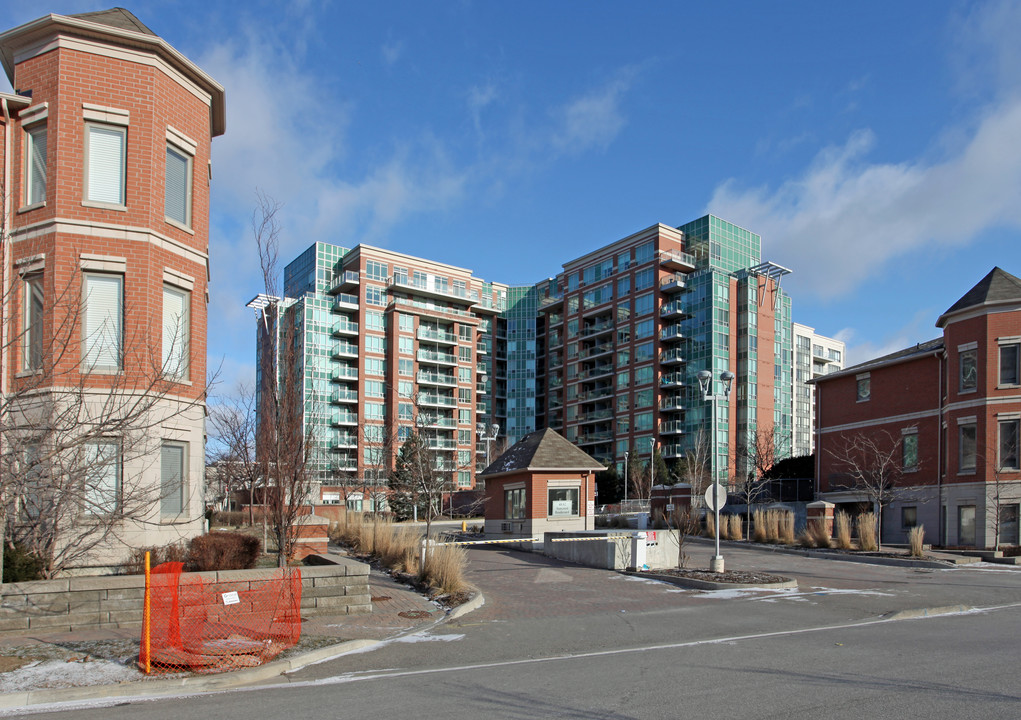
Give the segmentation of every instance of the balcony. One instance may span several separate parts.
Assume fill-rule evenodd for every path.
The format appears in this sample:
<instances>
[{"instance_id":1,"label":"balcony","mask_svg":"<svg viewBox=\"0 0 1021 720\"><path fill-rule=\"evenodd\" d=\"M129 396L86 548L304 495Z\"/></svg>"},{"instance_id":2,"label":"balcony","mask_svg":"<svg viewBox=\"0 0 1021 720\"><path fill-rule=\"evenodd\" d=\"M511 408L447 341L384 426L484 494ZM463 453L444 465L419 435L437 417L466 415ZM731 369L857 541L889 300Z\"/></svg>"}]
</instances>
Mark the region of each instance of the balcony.
<instances>
[{"instance_id":1,"label":"balcony","mask_svg":"<svg viewBox=\"0 0 1021 720\"><path fill-rule=\"evenodd\" d=\"M609 420L614 417L614 411L610 409L603 410L598 410L587 413L580 413L576 419L577 423L589 423Z\"/></svg>"},{"instance_id":2,"label":"balcony","mask_svg":"<svg viewBox=\"0 0 1021 720\"><path fill-rule=\"evenodd\" d=\"M661 365L681 364L685 362L684 355L680 348L675 348L662 353L659 361Z\"/></svg>"},{"instance_id":3,"label":"balcony","mask_svg":"<svg viewBox=\"0 0 1021 720\"><path fill-rule=\"evenodd\" d=\"M659 406L660 412L677 412L685 410L682 399L679 395L669 395L662 398Z\"/></svg>"},{"instance_id":4,"label":"balcony","mask_svg":"<svg viewBox=\"0 0 1021 720\"><path fill-rule=\"evenodd\" d=\"M357 336L359 332L359 323L349 321L345 318L337 321L332 327L331 331L334 336L351 335Z\"/></svg>"},{"instance_id":5,"label":"balcony","mask_svg":"<svg viewBox=\"0 0 1021 720\"><path fill-rule=\"evenodd\" d=\"M606 364L602 364L588 369L581 370L578 374L578 378L583 380L606 376L614 373L614 366L611 362Z\"/></svg>"},{"instance_id":6,"label":"balcony","mask_svg":"<svg viewBox=\"0 0 1021 720\"><path fill-rule=\"evenodd\" d=\"M456 407L457 403L457 399L452 396L433 394L427 394L419 393L418 400L419 405L423 406Z\"/></svg>"},{"instance_id":7,"label":"balcony","mask_svg":"<svg viewBox=\"0 0 1021 720\"><path fill-rule=\"evenodd\" d=\"M338 458L330 461L330 470L336 472L356 472L358 467L356 459L352 458Z\"/></svg>"},{"instance_id":8,"label":"balcony","mask_svg":"<svg viewBox=\"0 0 1021 720\"><path fill-rule=\"evenodd\" d=\"M615 323L611 320L605 320L583 326L581 333L581 337L592 337L614 331Z\"/></svg>"},{"instance_id":9,"label":"balcony","mask_svg":"<svg viewBox=\"0 0 1021 720\"><path fill-rule=\"evenodd\" d=\"M540 298L539 303L539 309L540 311L552 308L562 304L563 300L562 296L558 297L550 297Z\"/></svg>"},{"instance_id":10,"label":"balcony","mask_svg":"<svg viewBox=\"0 0 1021 720\"><path fill-rule=\"evenodd\" d=\"M455 355L447 353L443 353L420 349L417 355L418 361L438 364L457 365L457 359Z\"/></svg>"},{"instance_id":11,"label":"balcony","mask_svg":"<svg viewBox=\"0 0 1021 720\"><path fill-rule=\"evenodd\" d=\"M660 383L661 387L682 387L685 383L684 373L680 372L674 372L672 373L667 373L662 376Z\"/></svg>"},{"instance_id":12,"label":"balcony","mask_svg":"<svg viewBox=\"0 0 1021 720\"><path fill-rule=\"evenodd\" d=\"M684 432L683 424L680 420L661 421L659 428L659 434L663 435L670 434L680 434Z\"/></svg>"},{"instance_id":13,"label":"balcony","mask_svg":"<svg viewBox=\"0 0 1021 720\"><path fill-rule=\"evenodd\" d=\"M339 449L355 449L358 445L358 437L356 433L340 433L333 437L331 446L334 450Z\"/></svg>"},{"instance_id":14,"label":"balcony","mask_svg":"<svg viewBox=\"0 0 1021 720\"><path fill-rule=\"evenodd\" d=\"M472 317L472 313L462 309L436 306L434 304L402 297L392 297L387 307L396 308L410 308L412 312L416 312L433 316L440 314L457 317Z\"/></svg>"},{"instance_id":15,"label":"balcony","mask_svg":"<svg viewBox=\"0 0 1021 720\"><path fill-rule=\"evenodd\" d=\"M551 332L549 336L549 340L548 345L551 348L558 347L563 344L563 335L558 331L556 332Z\"/></svg>"},{"instance_id":16,"label":"balcony","mask_svg":"<svg viewBox=\"0 0 1021 720\"><path fill-rule=\"evenodd\" d=\"M335 382L344 382L358 379L358 371L357 367L345 365L336 366L331 369L331 380Z\"/></svg>"},{"instance_id":17,"label":"balcony","mask_svg":"<svg viewBox=\"0 0 1021 720\"><path fill-rule=\"evenodd\" d=\"M332 392L331 397L331 403L336 404L341 404L358 403L358 393L354 390L339 389Z\"/></svg>"},{"instance_id":18,"label":"balcony","mask_svg":"<svg viewBox=\"0 0 1021 720\"><path fill-rule=\"evenodd\" d=\"M426 327L419 326L417 336L420 340L424 340L451 345L457 345L457 337L454 333Z\"/></svg>"},{"instance_id":19,"label":"balcony","mask_svg":"<svg viewBox=\"0 0 1021 720\"><path fill-rule=\"evenodd\" d=\"M579 392L578 397L578 401L587 402L610 397L613 395L613 387L606 387L604 388L598 388L586 391Z\"/></svg>"},{"instance_id":20,"label":"balcony","mask_svg":"<svg viewBox=\"0 0 1021 720\"><path fill-rule=\"evenodd\" d=\"M346 289L350 289L359 285L360 281L359 272L354 270L347 270L334 274L330 288L330 294L336 294Z\"/></svg>"},{"instance_id":21,"label":"balcony","mask_svg":"<svg viewBox=\"0 0 1021 720\"><path fill-rule=\"evenodd\" d=\"M688 317L689 315L684 308L680 300L674 300L663 305L660 310L660 314L662 318L681 318Z\"/></svg>"},{"instance_id":22,"label":"balcony","mask_svg":"<svg viewBox=\"0 0 1021 720\"><path fill-rule=\"evenodd\" d=\"M435 416L420 414L418 420L419 427L432 428L456 428L457 424L456 420L451 417L440 415Z\"/></svg>"},{"instance_id":23,"label":"balcony","mask_svg":"<svg viewBox=\"0 0 1021 720\"><path fill-rule=\"evenodd\" d=\"M426 438L426 447L432 450L456 450L457 446L456 440L449 438L443 438L435 437L435 438Z\"/></svg>"},{"instance_id":24,"label":"balcony","mask_svg":"<svg viewBox=\"0 0 1021 720\"><path fill-rule=\"evenodd\" d=\"M609 430L605 430L586 434L579 436L576 444L580 445L593 444L598 444L612 442L614 438L613 432Z\"/></svg>"},{"instance_id":25,"label":"balcony","mask_svg":"<svg viewBox=\"0 0 1021 720\"><path fill-rule=\"evenodd\" d=\"M685 457L683 447L680 443L673 443L671 444L666 444L661 447L661 455L666 459L677 459Z\"/></svg>"},{"instance_id":26,"label":"balcony","mask_svg":"<svg viewBox=\"0 0 1021 720\"><path fill-rule=\"evenodd\" d=\"M337 343L332 346L331 355L334 358L357 358L359 355L358 346L351 343L341 342L343 343Z\"/></svg>"},{"instance_id":27,"label":"balcony","mask_svg":"<svg viewBox=\"0 0 1021 720\"><path fill-rule=\"evenodd\" d=\"M479 294L475 291L471 291L458 287L452 287L443 283L433 282L413 278L397 277L388 278L389 287L413 294L462 303L468 305L479 305ZM491 312L500 312L492 308Z\"/></svg>"},{"instance_id":28,"label":"balcony","mask_svg":"<svg viewBox=\"0 0 1021 720\"><path fill-rule=\"evenodd\" d=\"M679 324L672 324L662 329L660 335L662 342L678 342L683 341L685 337Z\"/></svg>"},{"instance_id":29,"label":"balcony","mask_svg":"<svg viewBox=\"0 0 1021 720\"><path fill-rule=\"evenodd\" d=\"M438 460L431 465L431 469L434 471L443 472L452 472L457 469L456 465L453 461L443 460Z\"/></svg>"},{"instance_id":30,"label":"balcony","mask_svg":"<svg viewBox=\"0 0 1021 720\"><path fill-rule=\"evenodd\" d=\"M417 375L417 380L420 385L436 385L450 387L456 387L457 383L456 377L451 374L435 373L420 371Z\"/></svg>"},{"instance_id":31,"label":"balcony","mask_svg":"<svg viewBox=\"0 0 1021 720\"><path fill-rule=\"evenodd\" d=\"M660 251L659 255L660 263L663 267L674 270L678 270L687 272L691 272L695 270L695 257L687 253L668 251Z\"/></svg>"},{"instance_id":32,"label":"balcony","mask_svg":"<svg viewBox=\"0 0 1021 720\"><path fill-rule=\"evenodd\" d=\"M336 412L331 415L331 424L335 426L358 426L358 417L356 413L344 412Z\"/></svg>"},{"instance_id":33,"label":"balcony","mask_svg":"<svg viewBox=\"0 0 1021 720\"><path fill-rule=\"evenodd\" d=\"M611 342L604 343L583 349L579 352L579 359L591 358L613 352L614 348L614 344Z\"/></svg>"},{"instance_id":34,"label":"balcony","mask_svg":"<svg viewBox=\"0 0 1021 720\"><path fill-rule=\"evenodd\" d=\"M359 300L357 295L341 293L334 300L331 306L332 311L340 313L344 312L355 311L359 310Z\"/></svg>"},{"instance_id":35,"label":"balcony","mask_svg":"<svg viewBox=\"0 0 1021 720\"><path fill-rule=\"evenodd\" d=\"M556 376L552 376L549 381L549 387L553 388L557 388L562 387L564 383L562 377Z\"/></svg>"},{"instance_id":36,"label":"balcony","mask_svg":"<svg viewBox=\"0 0 1021 720\"><path fill-rule=\"evenodd\" d=\"M685 291L687 288L686 282L684 276L677 274L662 279L660 283L660 291L665 294L672 294Z\"/></svg>"}]
</instances>

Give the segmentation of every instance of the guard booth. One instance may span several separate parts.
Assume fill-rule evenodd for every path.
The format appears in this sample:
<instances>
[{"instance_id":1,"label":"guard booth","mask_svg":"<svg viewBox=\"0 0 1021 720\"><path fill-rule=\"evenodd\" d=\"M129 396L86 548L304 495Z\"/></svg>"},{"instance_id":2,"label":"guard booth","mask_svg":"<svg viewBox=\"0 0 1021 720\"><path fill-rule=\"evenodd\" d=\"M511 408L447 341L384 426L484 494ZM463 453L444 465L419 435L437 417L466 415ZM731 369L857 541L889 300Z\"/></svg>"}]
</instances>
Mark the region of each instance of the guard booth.
<instances>
[{"instance_id":1,"label":"guard booth","mask_svg":"<svg viewBox=\"0 0 1021 720\"><path fill-rule=\"evenodd\" d=\"M498 458L479 475L486 481L485 528L486 536L540 536L546 532L594 530L595 496L595 474L606 468L553 430L547 428L528 434Z\"/></svg>"},{"instance_id":2,"label":"guard booth","mask_svg":"<svg viewBox=\"0 0 1021 720\"><path fill-rule=\"evenodd\" d=\"M675 511L691 507L692 491L691 485L687 483L678 483L674 485L656 485L651 489L650 506L650 513L653 518L657 512L670 519Z\"/></svg>"}]
</instances>

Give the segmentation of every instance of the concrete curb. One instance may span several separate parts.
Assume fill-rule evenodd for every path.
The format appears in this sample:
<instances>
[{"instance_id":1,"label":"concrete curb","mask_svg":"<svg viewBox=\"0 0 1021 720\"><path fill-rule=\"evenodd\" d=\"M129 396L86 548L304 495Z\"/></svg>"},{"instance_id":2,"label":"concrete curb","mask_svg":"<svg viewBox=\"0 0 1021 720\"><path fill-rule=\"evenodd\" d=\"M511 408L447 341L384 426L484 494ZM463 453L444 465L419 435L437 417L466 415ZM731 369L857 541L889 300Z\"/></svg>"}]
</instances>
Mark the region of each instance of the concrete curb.
<instances>
[{"instance_id":1,"label":"concrete curb","mask_svg":"<svg viewBox=\"0 0 1021 720\"><path fill-rule=\"evenodd\" d=\"M692 578L686 578L653 572L636 572L624 571L625 575L664 582L678 586L694 589L709 590L742 589L762 589L769 590L798 588L797 580L790 579L783 582L773 583L738 583L709 581Z\"/></svg>"},{"instance_id":2,"label":"concrete curb","mask_svg":"<svg viewBox=\"0 0 1021 720\"><path fill-rule=\"evenodd\" d=\"M900 620L915 619L970 612L974 610L971 606L963 605L954 605L952 606L942 606L930 608L926 608L912 609L892 612L883 616L884 619L891 620Z\"/></svg>"},{"instance_id":3,"label":"concrete curb","mask_svg":"<svg viewBox=\"0 0 1021 720\"><path fill-rule=\"evenodd\" d=\"M40 705L56 705L100 699L139 699L184 693L200 693L227 690L285 675L311 665L338 657L348 653L385 644L387 640L362 640L348 641L310 651L282 660L276 660L261 666L215 675L132 681L117 684L55 689L45 689L0 693L0 711ZM439 625L467 614L483 606L485 599L480 590L473 588L475 594L471 600L445 613L443 617L425 628L415 628L411 634Z\"/></svg>"},{"instance_id":4,"label":"concrete curb","mask_svg":"<svg viewBox=\"0 0 1021 720\"><path fill-rule=\"evenodd\" d=\"M798 555L815 559L831 560L845 562L918 568L946 569L957 565L951 561L882 557L863 555L854 555L818 549L787 547L754 543L725 541L721 541L721 546L725 545L732 548L793 555ZM713 540L705 538L688 538L698 543L713 543Z\"/></svg>"}]
</instances>

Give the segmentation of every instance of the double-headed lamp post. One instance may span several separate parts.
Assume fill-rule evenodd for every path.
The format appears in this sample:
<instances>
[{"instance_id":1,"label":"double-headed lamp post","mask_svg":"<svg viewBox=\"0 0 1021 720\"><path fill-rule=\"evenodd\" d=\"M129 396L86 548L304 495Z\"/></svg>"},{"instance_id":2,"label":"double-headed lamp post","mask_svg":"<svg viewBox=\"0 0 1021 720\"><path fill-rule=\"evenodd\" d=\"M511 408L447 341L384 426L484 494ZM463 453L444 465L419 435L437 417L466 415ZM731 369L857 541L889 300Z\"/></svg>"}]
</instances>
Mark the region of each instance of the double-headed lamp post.
<instances>
[{"instance_id":1,"label":"double-headed lamp post","mask_svg":"<svg viewBox=\"0 0 1021 720\"><path fill-rule=\"evenodd\" d=\"M500 424L489 425L487 434L487 426L483 423L477 423L476 428L478 438L486 443L486 454L485 459L487 468L489 466L490 456L490 443L497 438L500 428Z\"/></svg>"},{"instance_id":2,"label":"double-headed lamp post","mask_svg":"<svg viewBox=\"0 0 1021 720\"><path fill-rule=\"evenodd\" d=\"M723 394L714 393L713 382L713 373L708 370L701 370L697 375L704 401L711 401L711 430L709 436L711 477L712 476L715 519L715 555L712 559L711 568L713 572L724 572L724 561L720 551L720 525L719 510L720 506L719 497L715 487L718 482L717 475L716 419L717 401L719 397L729 398L735 376L730 370L721 372L719 379L723 384Z\"/></svg>"}]
</instances>

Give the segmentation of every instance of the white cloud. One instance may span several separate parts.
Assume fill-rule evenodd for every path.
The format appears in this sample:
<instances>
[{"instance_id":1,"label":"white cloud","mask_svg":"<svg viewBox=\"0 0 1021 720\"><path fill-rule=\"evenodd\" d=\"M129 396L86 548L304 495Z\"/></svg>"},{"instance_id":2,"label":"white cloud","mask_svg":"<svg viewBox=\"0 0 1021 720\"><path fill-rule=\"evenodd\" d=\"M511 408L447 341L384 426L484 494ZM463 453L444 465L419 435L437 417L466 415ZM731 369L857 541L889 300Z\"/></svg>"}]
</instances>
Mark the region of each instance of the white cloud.
<instances>
[{"instance_id":1,"label":"white cloud","mask_svg":"<svg viewBox=\"0 0 1021 720\"><path fill-rule=\"evenodd\" d=\"M621 105L623 97L630 87L635 73L633 69L624 69L603 86L576 98L552 112L558 126L553 133L552 142L555 149L565 154L577 154L594 148L603 150L612 142L627 123Z\"/></svg>"},{"instance_id":2,"label":"white cloud","mask_svg":"<svg viewBox=\"0 0 1021 720\"><path fill-rule=\"evenodd\" d=\"M856 329L849 327L840 330L832 337L845 343L845 368L902 350L918 343L928 341L938 337L939 331L932 326L934 314L933 308L924 308L915 312L909 322L887 334L877 341L872 339L859 339L860 332Z\"/></svg>"}]
</instances>

